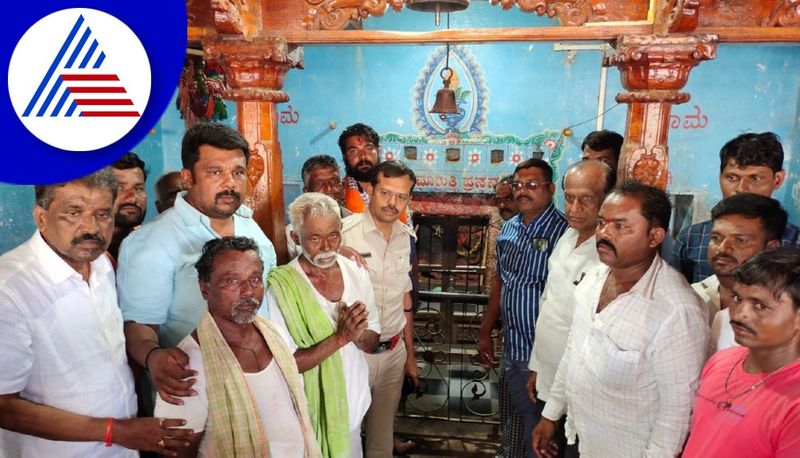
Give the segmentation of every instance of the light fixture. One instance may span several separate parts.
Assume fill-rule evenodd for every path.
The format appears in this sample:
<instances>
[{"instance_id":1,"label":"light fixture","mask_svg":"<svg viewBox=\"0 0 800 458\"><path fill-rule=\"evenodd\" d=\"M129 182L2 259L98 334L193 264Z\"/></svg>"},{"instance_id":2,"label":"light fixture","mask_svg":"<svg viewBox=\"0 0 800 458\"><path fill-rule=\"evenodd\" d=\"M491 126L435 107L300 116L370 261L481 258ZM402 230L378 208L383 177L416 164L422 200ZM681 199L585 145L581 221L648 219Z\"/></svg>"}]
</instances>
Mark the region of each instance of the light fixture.
<instances>
[{"instance_id":1,"label":"light fixture","mask_svg":"<svg viewBox=\"0 0 800 458\"><path fill-rule=\"evenodd\" d=\"M447 13L465 10L469 5L469 0L406 0L405 4L407 8L415 11L426 12L431 12L435 13L435 24L437 27L440 23L440 13Z\"/></svg>"}]
</instances>

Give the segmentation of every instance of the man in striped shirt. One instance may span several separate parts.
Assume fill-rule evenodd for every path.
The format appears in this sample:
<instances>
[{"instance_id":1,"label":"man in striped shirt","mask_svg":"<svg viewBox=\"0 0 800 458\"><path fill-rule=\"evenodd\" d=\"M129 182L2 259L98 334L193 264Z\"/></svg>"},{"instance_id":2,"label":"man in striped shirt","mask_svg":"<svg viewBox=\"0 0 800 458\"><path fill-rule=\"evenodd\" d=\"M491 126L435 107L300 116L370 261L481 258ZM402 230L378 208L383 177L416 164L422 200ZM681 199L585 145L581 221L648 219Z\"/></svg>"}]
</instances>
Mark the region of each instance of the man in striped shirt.
<instances>
[{"instance_id":1,"label":"man in striped shirt","mask_svg":"<svg viewBox=\"0 0 800 458\"><path fill-rule=\"evenodd\" d=\"M484 363L494 364L494 350L491 334L501 316L504 339L504 369L514 411L523 417L523 431L524 449L528 456L534 456L530 443L531 433L536 423L535 405L528 399L526 385L530 372L527 366L534 337L534 327L539 309L539 301L548 273L548 259L558 240L567 228L566 217L551 203L555 188L553 182L553 170L547 162L535 158L524 161L517 166L513 174L512 191L520 213L506 222L497 240L497 273L480 331L479 356Z\"/></svg>"}]
</instances>

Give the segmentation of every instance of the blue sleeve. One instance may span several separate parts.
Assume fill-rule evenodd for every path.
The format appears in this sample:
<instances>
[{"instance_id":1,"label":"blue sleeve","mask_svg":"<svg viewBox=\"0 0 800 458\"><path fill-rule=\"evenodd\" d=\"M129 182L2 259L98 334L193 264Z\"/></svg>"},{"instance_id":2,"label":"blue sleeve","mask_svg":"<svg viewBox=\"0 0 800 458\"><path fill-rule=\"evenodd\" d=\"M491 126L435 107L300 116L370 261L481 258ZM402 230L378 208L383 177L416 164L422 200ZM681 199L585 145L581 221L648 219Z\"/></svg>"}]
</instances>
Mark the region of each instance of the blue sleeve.
<instances>
[{"instance_id":1,"label":"blue sleeve","mask_svg":"<svg viewBox=\"0 0 800 458\"><path fill-rule=\"evenodd\" d=\"M687 261L686 249L689 236L689 231L692 226L689 226L682 229L674 241L671 259L669 260L670 264L684 276L690 284L693 283L693 274L691 266Z\"/></svg>"},{"instance_id":2,"label":"blue sleeve","mask_svg":"<svg viewBox=\"0 0 800 458\"><path fill-rule=\"evenodd\" d=\"M143 324L161 325L166 322L173 299L175 264L166 248L150 230L147 238L145 230L141 229L129 235L121 244L117 274L117 284L119 304L125 321L132 321Z\"/></svg>"}]
</instances>

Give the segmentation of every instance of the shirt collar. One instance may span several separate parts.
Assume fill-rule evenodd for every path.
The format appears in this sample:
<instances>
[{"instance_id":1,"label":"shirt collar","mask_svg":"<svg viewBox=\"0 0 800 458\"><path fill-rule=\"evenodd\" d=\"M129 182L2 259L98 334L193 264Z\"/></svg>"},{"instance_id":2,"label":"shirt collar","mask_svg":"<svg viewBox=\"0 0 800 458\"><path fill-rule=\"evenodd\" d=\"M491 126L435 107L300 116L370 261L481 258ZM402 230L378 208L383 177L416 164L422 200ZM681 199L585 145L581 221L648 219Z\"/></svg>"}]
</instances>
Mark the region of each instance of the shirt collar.
<instances>
[{"instance_id":1,"label":"shirt collar","mask_svg":"<svg viewBox=\"0 0 800 458\"><path fill-rule=\"evenodd\" d=\"M652 300L654 296L655 292L656 281L661 271L664 267L665 263L657 252L650 266L650 267L631 289L630 291L639 295L647 299Z\"/></svg>"},{"instance_id":2,"label":"shirt collar","mask_svg":"<svg viewBox=\"0 0 800 458\"><path fill-rule=\"evenodd\" d=\"M30 240L30 246L34 254L38 260L43 270L54 284L60 284L73 276L77 276L82 279L81 275L64 260L44 239L40 232L37 230ZM111 269L111 264L104 252L90 263L90 277L108 273Z\"/></svg>"},{"instance_id":3,"label":"shirt collar","mask_svg":"<svg viewBox=\"0 0 800 458\"><path fill-rule=\"evenodd\" d=\"M552 201L538 216L533 219L530 223L526 224L523 221L523 215L521 212L516 215L509 221L514 220L519 224L524 227L531 227L545 222L551 218L556 213L556 209Z\"/></svg>"},{"instance_id":4,"label":"shirt collar","mask_svg":"<svg viewBox=\"0 0 800 458\"><path fill-rule=\"evenodd\" d=\"M187 190L176 195L174 209L180 217L188 226L195 225L202 225L210 228L210 220L208 216L202 213L186 201L185 197ZM245 218L252 218L253 211L248 207L243 204L235 211L234 216Z\"/></svg>"},{"instance_id":5,"label":"shirt collar","mask_svg":"<svg viewBox=\"0 0 800 458\"><path fill-rule=\"evenodd\" d=\"M375 231L380 232L380 231L375 224L374 220L368 208L362 213L362 225L365 233ZM397 218L392 224L392 230L390 238L391 240L397 236L402 234L403 230L403 224Z\"/></svg>"}]
</instances>

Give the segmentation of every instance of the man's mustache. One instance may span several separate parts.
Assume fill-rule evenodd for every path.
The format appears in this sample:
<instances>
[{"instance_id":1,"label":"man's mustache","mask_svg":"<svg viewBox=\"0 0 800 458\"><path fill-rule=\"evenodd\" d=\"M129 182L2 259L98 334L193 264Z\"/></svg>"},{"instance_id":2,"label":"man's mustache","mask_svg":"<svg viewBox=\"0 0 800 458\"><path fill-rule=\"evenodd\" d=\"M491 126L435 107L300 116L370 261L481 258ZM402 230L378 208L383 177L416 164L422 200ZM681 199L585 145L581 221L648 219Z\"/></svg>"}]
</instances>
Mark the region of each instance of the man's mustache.
<instances>
[{"instance_id":1,"label":"man's mustache","mask_svg":"<svg viewBox=\"0 0 800 458\"><path fill-rule=\"evenodd\" d=\"M235 303L234 303L232 308L235 309L250 307L259 307L261 303L252 297L248 297L250 298L245 298L241 299Z\"/></svg>"},{"instance_id":2,"label":"man's mustache","mask_svg":"<svg viewBox=\"0 0 800 458\"><path fill-rule=\"evenodd\" d=\"M119 207L120 212L124 208L128 207L129 208L134 208L142 212L143 210L141 207L135 204L129 204L124 204Z\"/></svg>"},{"instance_id":3,"label":"man's mustache","mask_svg":"<svg viewBox=\"0 0 800 458\"><path fill-rule=\"evenodd\" d=\"M719 254L712 257L712 262L715 262L723 259L728 260L734 263L738 263L738 261L732 257L728 255L723 254Z\"/></svg>"},{"instance_id":4,"label":"man's mustache","mask_svg":"<svg viewBox=\"0 0 800 458\"><path fill-rule=\"evenodd\" d=\"M72 245L76 245L84 241L95 241L101 244L105 244L105 239L101 236L97 234L92 234L88 233L81 236L74 238L71 242Z\"/></svg>"},{"instance_id":5,"label":"man's mustache","mask_svg":"<svg viewBox=\"0 0 800 458\"><path fill-rule=\"evenodd\" d=\"M216 200L220 199L220 198L225 196L229 196L233 197L239 202L241 201L241 197L240 193L237 192L232 190L226 190L216 194L215 199Z\"/></svg>"},{"instance_id":6,"label":"man's mustache","mask_svg":"<svg viewBox=\"0 0 800 458\"><path fill-rule=\"evenodd\" d=\"M739 321L731 319L730 322L731 325L736 325L741 327L749 331L754 334L756 334L756 331L749 326Z\"/></svg>"},{"instance_id":7,"label":"man's mustache","mask_svg":"<svg viewBox=\"0 0 800 458\"><path fill-rule=\"evenodd\" d=\"M355 168L359 168L363 165L370 167L374 167L374 164L370 161L366 159L363 159L356 163Z\"/></svg>"},{"instance_id":8,"label":"man's mustache","mask_svg":"<svg viewBox=\"0 0 800 458\"><path fill-rule=\"evenodd\" d=\"M610 242L606 240L602 239L596 242L596 247L598 248L602 245L604 245L609 248L613 251L614 255L618 254L617 253L615 246Z\"/></svg>"},{"instance_id":9,"label":"man's mustache","mask_svg":"<svg viewBox=\"0 0 800 458\"><path fill-rule=\"evenodd\" d=\"M399 212L397 208L391 205L388 205L380 208L385 211L389 211L396 214L397 213Z\"/></svg>"}]
</instances>

